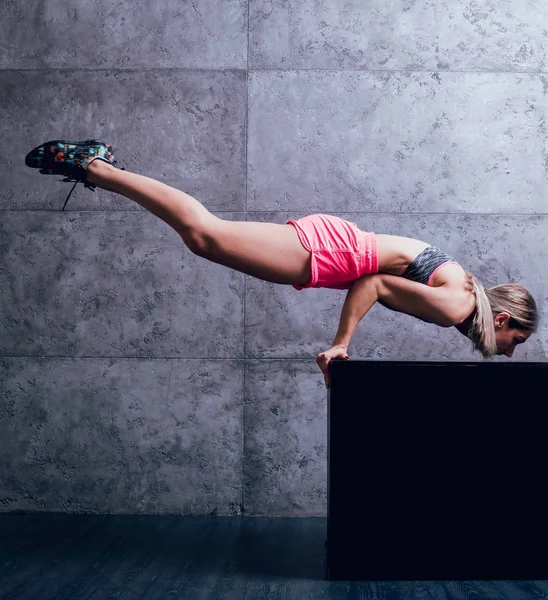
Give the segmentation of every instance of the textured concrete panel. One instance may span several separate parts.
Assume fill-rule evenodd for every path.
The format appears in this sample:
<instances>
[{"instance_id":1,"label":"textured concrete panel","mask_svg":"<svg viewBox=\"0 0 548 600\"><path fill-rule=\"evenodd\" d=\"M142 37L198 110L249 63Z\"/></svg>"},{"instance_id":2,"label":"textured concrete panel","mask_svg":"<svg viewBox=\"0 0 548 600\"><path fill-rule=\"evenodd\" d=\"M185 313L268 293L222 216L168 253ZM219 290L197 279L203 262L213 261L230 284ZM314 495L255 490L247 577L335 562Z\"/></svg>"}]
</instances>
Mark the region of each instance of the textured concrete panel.
<instances>
[{"instance_id":1,"label":"textured concrete panel","mask_svg":"<svg viewBox=\"0 0 548 600\"><path fill-rule=\"evenodd\" d=\"M24 167L24 157L31 148L50 139L101 139L113 145L119 165L187 191L224 219L279 222L316 212L341 215L363 229L424 239L451 253L488 285L517 280L532 291L543 314L548 301L544 264L548 261L547 178L548 6L540 1L404 0L397 2L242 0L186 2L80 3L3 1L0 7L0 212L0 511L23 510L113 513L326 516L326 389L314 356L332 344L346 292L333 290L298 290L254 279L193 255L172 229L128 199L77 185L65 213L58 212L72 186ZM348 350L352 360L484 360L454 328L443 329L375 305L359 326ZM514 361L547 360L548 327L543 319L539 333L515 351Z\"/></svg>"},{"instance_id":2,"label":"textured concrete panel","mask_svg":"<svg viewBox=\"0 0 548 600\"><path fill-rule=\"evenodd\" d=\"M246 515L281 516L325 516L327 508L327 406L325 385L315 377L314 363L300 361L248 361L246 367L244 418L244 499Z\"/></svg>"},{"instance_id":3,"label":"textured concrete panel","mask_svg":"<svg viewBox=\"0 0 548 600\"><path fill-rule=\"evenodd\" d=\"M300 72L253 72L250 77L250 99L248 161L248 210L302 210L312 212L346 211L411 212L461 212L520 213L545 212L548 183L548 157L546 137L548 78L526 74Z\"/></svg>"},{"instance_id":4,"label":"textured concrete panel","mask_svg":"<svg viewBox=\"0 0 548 600\"><path fill-rule=\"evenodd\" d=\"M243 366L236 361L166 360L4 359L0 368L3 394L0 398L0 429L2 433L0 452L0 511L24 510L62 512L235 515L241 513L242 481L242 416Z\"/></svg>"},{"instance_id":5,"label":"textured concrete panel","mask_svg":"<svg viewBox=\"0 0 548 600\"><path fill-rule=\"evenodd\" d=\"M0 209L61 209L72 184L59 183L60 176L45 176L25 166L24 157L34 147L53 139L83 140L93 138L113 144L115 159L126 169L155 178L195 196L211 210L243 210L245 203L245 122L246 72L200 72L176 70L154 71L85 71L0 71L0 168L2 175L0 194ZM70 200L66 210L118 208L128 209L128 203L107 192L91 193L79 183Z\"/></svg>"},{"instance_id":6,"label":"textured concrete panel","mask_svg":"<svg viewBox=\"0 0 548 600\"><path fill-rule=\"evenodd\" d=\"M362 230L417 238L442 248L480 279L486 287L511 282L523 284L533 295L541 314L541 324L538 332L526 343L517 347L513 360L501 355L492 360L544 361L548 357L548 324L542 316L548 303L548 287L544 266L548 261L548 216L418 215L365 215L336 213L341 217L356 223ZM249 278L246 283L246 355L250 358L267 359L284 358L309 359L315 382L323 383L323 376L315 364L316 354L330 347L336 334L346 291L322 289L296 290L292 287L273 284ZM422 322L410 316L390 311L376 304L359 324L349 347L349 358L364 360L484 360L479 353L472 351L470 342L454 328L443 328ZM248 215L250 219L280 222L305 215L272 213Z\"/></svg>"},{"instance_id":7,"label":"textured concrete panel","mask_svg":"<svg viewBox=\"0 0 548 600\"><path fill-rule=\"evenodd\" d=\"M412 70L538 71L546 69L548 40L548 7L543 0L442 0L404 0L389 3L385 0L330 2L319 0L303 0L296 2L281 0L253 0L250 4L250 68Z\"/></svg>"},{"instance_id":8,"label":"textured concrete panel","mask_svg":"<svg viewBox=\"0 0 548 600\"><path fill-rule=\"evenodd\" d=\"M6 211L0 226L0 355L39 356L159 357L200 358L238 357L243 354L243 311L244 275L193 254L175 231L162 221L145 211L79 212L14 212ZM243 219L242 214L219 214L223 218Z\"/></svg>"},{"instance_id":9,"label":"textured concrete panel","mask_svg":"<svg viewBox=\"0 0 548 600\"><path fill-rule=\"evenodd\" d=\"M247 62L247 0L201 0L197 2L166 0L155 2L140 0L113 3L106 0L91 2L68 2L61 0L40 0L33 2L18 0L3 0L0 6L0 68L90 68L167 68L172 67L213 69L244 68Z\"/></svg>"}]
</instances>

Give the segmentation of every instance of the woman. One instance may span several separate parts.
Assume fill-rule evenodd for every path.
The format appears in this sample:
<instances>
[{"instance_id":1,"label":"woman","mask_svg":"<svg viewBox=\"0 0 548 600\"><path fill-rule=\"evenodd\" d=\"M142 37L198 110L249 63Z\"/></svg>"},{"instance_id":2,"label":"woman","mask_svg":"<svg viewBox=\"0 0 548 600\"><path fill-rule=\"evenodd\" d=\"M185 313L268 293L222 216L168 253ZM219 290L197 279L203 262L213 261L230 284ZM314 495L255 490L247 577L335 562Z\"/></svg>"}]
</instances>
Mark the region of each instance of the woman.
<instances>
[{"instance_id":1,"label":"woman","mask_svg":"<svg viewBox=\"0 0 548 600\"><path fill-rule=\"evenodd\" d=\"M99 187L122 195L137 202L175 229L192 252L209 260L269 282L290 285L299 290L320 287L350 290L343 306L339 327L332 347L315 358L329 388L328 363L335 358L348 359L347 349L355 328L375 302L442 327L454 326L472 341L473 347L485 357L501 354L512 356L516 345L525 342L537 328L538 316L535 302L527 290L518 284L505 284L485 290L479 281L442 250L416 239L361 231L355 224L333 216L319 214L289 221L285 224L225 221L214 216L197 200L185 193L153 179L116 168L110 145L93 139L80 142L54 140L37 147L26 156L26 166L40 169L40 173L64 175L67 181L81 181L89 188Z\"/></svg>"}]
</instances>

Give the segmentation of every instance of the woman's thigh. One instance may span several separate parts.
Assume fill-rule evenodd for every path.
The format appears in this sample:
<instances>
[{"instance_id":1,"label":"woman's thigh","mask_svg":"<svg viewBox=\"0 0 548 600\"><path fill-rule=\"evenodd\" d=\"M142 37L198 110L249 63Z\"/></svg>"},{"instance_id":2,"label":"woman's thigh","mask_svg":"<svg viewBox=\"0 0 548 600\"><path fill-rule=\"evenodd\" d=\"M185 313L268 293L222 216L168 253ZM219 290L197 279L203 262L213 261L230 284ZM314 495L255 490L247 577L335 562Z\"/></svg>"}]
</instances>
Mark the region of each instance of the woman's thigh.
<instances>
[{"instance_id":1,"label":"woman's thigh","mask_svg":"<svg viewBox=\"0 0 548 600\"><path fill-rule=\"evenodd\" d=\"M303 247L294 226L290 224L234 221L215 219L208 228L207 234L208 240L204 256L209 260L268 282L291 285L306 285L311 279L310 257L311 253Z\"/></svg>"}]
</instances>

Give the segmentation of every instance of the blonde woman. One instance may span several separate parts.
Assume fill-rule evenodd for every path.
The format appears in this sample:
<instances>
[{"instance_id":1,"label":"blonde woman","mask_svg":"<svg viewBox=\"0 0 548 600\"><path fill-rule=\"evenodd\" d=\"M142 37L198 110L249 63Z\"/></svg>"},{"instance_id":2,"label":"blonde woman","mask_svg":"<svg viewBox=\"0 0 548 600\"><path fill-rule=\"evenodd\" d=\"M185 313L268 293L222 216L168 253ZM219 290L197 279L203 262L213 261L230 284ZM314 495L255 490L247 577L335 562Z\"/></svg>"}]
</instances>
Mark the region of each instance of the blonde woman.
<instances>
[{"instance_id":1,"label":"blonde woman","mask_svg":"<svg viewBox=\"0 0 548 600\"><path fill-rule=\"evenodd\" d=\"M26 157L27 166L40 169L40 173L63 175L66 181L83 182L88 189L98 187L117 193L135 201L171 226L195 255L266 281L291 286L297 289L314 288L349 289L332 347L315 357L328 387L328 363L335 358L348 359L347 351L352 336L359 322L376 302L394 310L443 327L455 327L472 342L474 348L487 358L501 353L511 357L516 346L526 341L537 328L538 318L536 304L530 293L519 284L506 284L487 289L443 250L417 239L362 231L354 223L327 214L313 214L284 224L228 221L217 218L193 197L154 179L117 168L110 146L96 140L77 142L54 140L36 147Z\"/></svg>"}]
</instances>

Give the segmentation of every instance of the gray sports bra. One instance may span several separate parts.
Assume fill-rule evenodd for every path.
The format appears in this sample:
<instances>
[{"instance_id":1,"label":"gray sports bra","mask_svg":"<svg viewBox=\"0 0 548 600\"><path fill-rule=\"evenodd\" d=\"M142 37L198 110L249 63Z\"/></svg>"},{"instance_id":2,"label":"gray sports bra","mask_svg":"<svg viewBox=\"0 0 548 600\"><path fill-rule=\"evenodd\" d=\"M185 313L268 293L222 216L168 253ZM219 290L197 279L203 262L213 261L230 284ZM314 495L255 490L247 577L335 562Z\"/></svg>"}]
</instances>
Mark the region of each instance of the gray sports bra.
<instances>
[{"instance_id":1,"label":"gray sports bra","mask_svg":"<svg viewBox=\"0 0 548 600\"><path fill-rule=\"evenodd\" d=\"M436 269L447 262L452 262L456 263L455 259L442 250L432 245L424 249L407 268L401 276L421 283L428 284L430 278Z\"/></svg>"}]
</instances>

